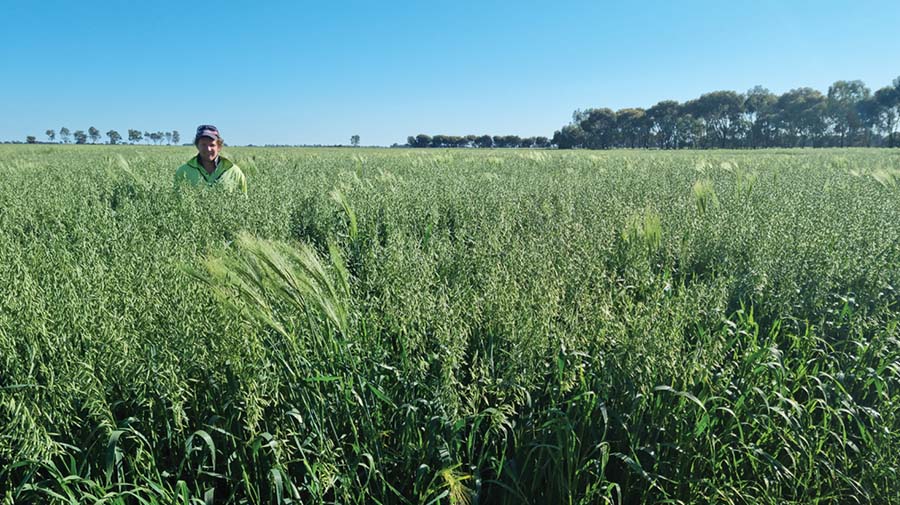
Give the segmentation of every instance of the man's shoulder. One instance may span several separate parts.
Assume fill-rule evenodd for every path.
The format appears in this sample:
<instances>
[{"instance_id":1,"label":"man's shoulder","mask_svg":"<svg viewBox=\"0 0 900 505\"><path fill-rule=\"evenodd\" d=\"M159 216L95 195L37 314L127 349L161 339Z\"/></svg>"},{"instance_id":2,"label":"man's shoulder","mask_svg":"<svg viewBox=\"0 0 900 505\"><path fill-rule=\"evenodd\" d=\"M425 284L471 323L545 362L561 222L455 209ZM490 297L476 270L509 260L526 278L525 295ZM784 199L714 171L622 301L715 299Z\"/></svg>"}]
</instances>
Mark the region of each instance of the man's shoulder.
<instances>
[{"instance_id":1,"label":"man's shoulder","mask_svg":"<svg viewBox=\"0 0 900 505\"><path fill-rule=\"evenodd\" d=\"M182 179L195 180L199 174L197 165L196 158L192 158L181 165L176 169L175 174L175 179L178 180Z\"/></svg>"},{"instance_id":2,"label":"man's shoulder","mask_svg":"<svg viewBox=\"0 0 900 505\"><path fill-rule=\"evenodd\" d=\"M238 165L224 156L220 156L220 163L224 163L224 169L227 171L234 171L236 176L237 174L243 175L242 171Z\"/></svg>"},{"instance_id":3,"label":"man's shoulder","mask_svg":"<svg viewBox=\"0 0 900 505\"><path fill-rule=\"evenodd\" d=\"M229 191L237 189L246 196L247 192L247 179L240 167L226 158L220 156L220 166L224 164L224 168L219 177L219 180Z\"/></svg>"}]
</instances>

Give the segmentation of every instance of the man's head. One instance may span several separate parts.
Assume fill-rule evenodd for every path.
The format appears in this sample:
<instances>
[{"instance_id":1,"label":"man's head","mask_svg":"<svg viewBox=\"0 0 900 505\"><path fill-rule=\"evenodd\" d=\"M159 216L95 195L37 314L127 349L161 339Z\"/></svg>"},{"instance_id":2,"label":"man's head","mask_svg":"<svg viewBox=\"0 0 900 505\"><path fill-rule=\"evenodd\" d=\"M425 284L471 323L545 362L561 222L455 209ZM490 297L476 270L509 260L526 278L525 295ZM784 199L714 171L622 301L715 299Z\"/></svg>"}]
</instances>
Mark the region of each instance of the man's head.
<instances>
[{"instance_id":1,"label":"man's head","mask_svg":"<svg viewBox=\"0 0 900 505\"><path fill-rule=\"evenodd\" d=\"M211 125L200 125L197 129L194 142L202 159L209 161L214 161L218 156L223 144L223 140L215 126Z\"/></svg>"}]
</instances>

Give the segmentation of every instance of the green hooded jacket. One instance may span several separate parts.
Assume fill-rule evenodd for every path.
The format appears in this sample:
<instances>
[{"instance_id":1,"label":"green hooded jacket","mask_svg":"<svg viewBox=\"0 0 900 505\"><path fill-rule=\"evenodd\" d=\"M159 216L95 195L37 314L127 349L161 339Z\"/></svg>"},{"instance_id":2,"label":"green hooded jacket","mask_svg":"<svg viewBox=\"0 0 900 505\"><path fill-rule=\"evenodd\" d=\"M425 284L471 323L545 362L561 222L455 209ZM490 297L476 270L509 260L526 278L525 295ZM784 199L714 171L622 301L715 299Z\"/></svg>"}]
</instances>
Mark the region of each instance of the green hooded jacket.
<instances>
[{"instance_id":1,"label":"green hooded jacket","mask_svg":"<svg viewBox=\"0 0 900 505\"><path fill-rule=\"evenodd\" d=\"M220 186L230 192L239 189L245 196L247 192L247 184L245 175L237 165L220 155L218 164L215 171L211 174L207 173L200 163L196 155L176 170L174 179L176 188L186 183L192 186Z\"/></svg>"}]
</instances>

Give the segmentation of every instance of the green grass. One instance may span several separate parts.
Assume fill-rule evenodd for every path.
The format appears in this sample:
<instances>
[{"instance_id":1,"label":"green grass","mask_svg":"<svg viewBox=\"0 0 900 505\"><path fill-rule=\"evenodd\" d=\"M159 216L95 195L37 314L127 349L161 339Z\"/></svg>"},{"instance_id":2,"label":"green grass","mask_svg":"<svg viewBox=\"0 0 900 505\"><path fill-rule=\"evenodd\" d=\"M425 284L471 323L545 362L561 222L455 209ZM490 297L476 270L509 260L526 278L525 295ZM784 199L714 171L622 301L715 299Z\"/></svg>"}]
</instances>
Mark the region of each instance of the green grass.
<instances>
[{"instance_id":1,"label":"green grass","mask_svg":"<svg viewBox=\"0 0 900 505\"><path fill-rule=\"evenodd\" d=\"M900 190L896 184L900 152L880 150L661 152L600 152L320 149L229 149L250 179L248 199L213 191L172 192L172 174L193 150L142 146L0 146L0 499L0 503L708 503L898 503L896 454L900 454Z\"/></svg>"}]
</instances>

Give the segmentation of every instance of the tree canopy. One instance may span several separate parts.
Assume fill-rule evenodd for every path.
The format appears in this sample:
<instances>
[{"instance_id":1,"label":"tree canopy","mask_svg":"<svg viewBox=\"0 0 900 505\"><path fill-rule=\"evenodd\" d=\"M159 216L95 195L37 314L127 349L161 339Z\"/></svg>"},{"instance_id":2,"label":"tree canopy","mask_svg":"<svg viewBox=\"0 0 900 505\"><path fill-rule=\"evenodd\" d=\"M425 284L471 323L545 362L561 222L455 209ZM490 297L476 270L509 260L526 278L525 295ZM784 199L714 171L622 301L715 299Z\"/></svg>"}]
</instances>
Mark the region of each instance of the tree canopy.
<instances>
[{"instance_id":1,"label":"tree canopy","mask_svg":"<svg viewBox=\"0 0 900 505\"><path fill-rule=\"evenodd\" d=\"M778 96L760 85L742 93L726 90L714 91L683 103L672 100L664 100L648 108L627 108L614 112L608 108L594 108L574 111L572 122L554 133L552 144L561 149L652 148L666 149L699 148L896 146L896 131L900 125L900 76L893 83L872 93L862 81L837 81L830 86L826 94L808 87L794 88Z\"/></svg>"}]
</instances>

